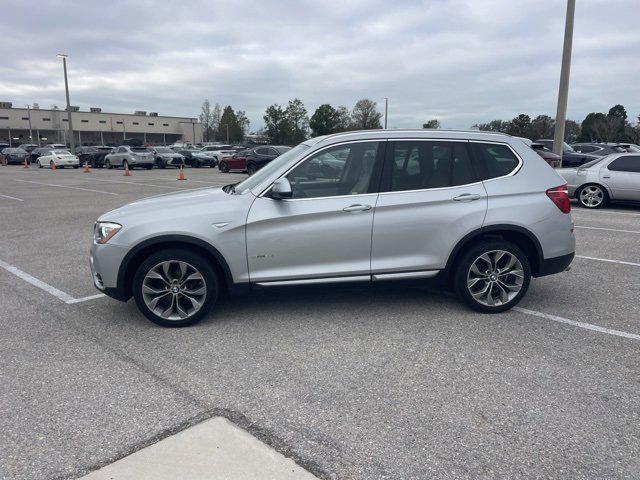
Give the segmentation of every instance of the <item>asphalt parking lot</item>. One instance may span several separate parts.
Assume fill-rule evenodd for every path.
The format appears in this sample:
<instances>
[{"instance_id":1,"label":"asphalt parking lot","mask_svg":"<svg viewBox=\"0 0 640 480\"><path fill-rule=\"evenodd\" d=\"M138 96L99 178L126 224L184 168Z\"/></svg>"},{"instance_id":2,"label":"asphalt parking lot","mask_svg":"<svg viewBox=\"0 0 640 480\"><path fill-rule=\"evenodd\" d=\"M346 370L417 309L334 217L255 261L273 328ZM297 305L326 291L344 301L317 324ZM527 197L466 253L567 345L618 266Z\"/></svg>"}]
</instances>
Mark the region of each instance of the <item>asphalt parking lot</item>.
<instances>
[{"instance_id":1,"label":"asphalt parking lot","mask_svg":"<svg viewBox=\"0 0 640 480\"><path fill-rule=\"evenodd\" d=\"M619 206L592 212L574 206L578 257L569 272L535 280L518 310L485 317L427 285L385 285L377 288L343 287L260 291L250 296L225 299L201 324L185 329L162 329L145 320L134 305L96 296L87 263L93 223L100 214L139 198L184 189L226 185L244 177L211 169L186 169L187 181L177 182L177 169L137 171L125 178L121 170L52 170L0 166L0 329L0 414L0 478L75 478L212 415L223 415L321 478L360 479L399 478L636 478L640 477L640 207ZM26 274L55 289L48 292L23 280Z\"/></svg>"}]
</instances>

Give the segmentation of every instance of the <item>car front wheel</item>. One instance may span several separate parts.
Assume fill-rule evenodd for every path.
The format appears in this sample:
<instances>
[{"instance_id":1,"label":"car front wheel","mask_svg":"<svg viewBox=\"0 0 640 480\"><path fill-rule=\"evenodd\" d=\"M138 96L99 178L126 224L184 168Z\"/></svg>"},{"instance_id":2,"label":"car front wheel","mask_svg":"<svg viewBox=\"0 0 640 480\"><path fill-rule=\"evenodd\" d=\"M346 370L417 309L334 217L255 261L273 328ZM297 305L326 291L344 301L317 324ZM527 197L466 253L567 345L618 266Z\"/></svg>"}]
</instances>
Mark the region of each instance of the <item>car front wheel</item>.
<instances>
[{"instance_id":1,"label":"car front wheel","mask_svg":"<svg viewBox=\"0 0 640 480\"><path fill-rule=\"evenodd\" d=\"M221 172L226 173L230 170L229 169L228 166L226 162L221 162L218 167Z\"/></svg>"},{"instance_id":2,"label":"car front wheel","mask_svg":"<svg viewBox=\"0 0 640 480\"><path fill-rule=\"evenodd\" d=\"M152 322L165 327L182 327L194 324L201 320L216 302L218 295L218 279L209 262L197 254L177 249L168 249L152 254L138 267L133 280L133 296L140 311Z\"/></svg>"},{"instance_id":3,"label":"car front wheel","mask_svg":"<svg viewBox=\"0 0 640 480\"><path fill-rule=\"evenodd\" d=\"M485 313L498 313L508 310L517 304L525 294L529 286L531 278L531 270L529 260L522 250L510 242L499 240L489 240L478 243L465 252L456 266L454 279L456 294L474 310Z\"/></svg>"}]
</instances>

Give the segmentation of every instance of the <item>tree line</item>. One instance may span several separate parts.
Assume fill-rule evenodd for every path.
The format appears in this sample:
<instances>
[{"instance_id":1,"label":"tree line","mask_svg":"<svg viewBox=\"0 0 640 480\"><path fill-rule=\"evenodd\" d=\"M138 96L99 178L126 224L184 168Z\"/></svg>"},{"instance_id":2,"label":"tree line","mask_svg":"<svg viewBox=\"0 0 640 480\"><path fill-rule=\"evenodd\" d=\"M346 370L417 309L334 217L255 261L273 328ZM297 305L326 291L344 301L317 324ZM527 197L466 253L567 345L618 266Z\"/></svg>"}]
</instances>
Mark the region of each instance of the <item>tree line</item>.
<instances>
[{"instance_id":1,"label":"tree line","mask_svg":"<svg viewBox=\"0 0 640 480\"><path fill-rule=\"evenodd\" d=\"M266 108L263 118L265 126L257 133L267 135L272 144L295 145L310 137L354 130L382 129L382 114L378 110L376 102L367 98L358 100L350 111L344 104L336 107L329 104L321 104L310 117L301 99L295 98L286 105L273 104ZM634 124L629 121L626 109L621 105L615 105L606 113L593 112L588 114L581 123L567 119L565 126L565 139L568 143L577 142L619 142L640 143L640 115ZM204 141L223 141L233 143L241 143L248 132L250 123L244 110L235 111L230 105L223 108L217 102L212 109L208 99L203 102L200 116ZM523 113L510 120L493 120L487 123L476 124L472 127L484 131L500 132L533 140L544 138L554 138L555 120L547 115L539 115L533 118ZM439 129L441 125L439 119L431 119L421 125L423 129Z\"/></svg>"},{"instance_id":2,"label":"tree line","mask_svg":"<svg viewBox=\"0 0 640 480\"><path fill-rule=\"evenodd\" d=\"M569 143L578 142L603 142L640 143L640 115L635 124L629 123L627 111L623 106L618 104L609 109L608 113L594 112L588 114L581 123L568 119L565 124L565 141ZM543 138L550 139L554 138L555 119L547 115L539 115L532 119L529 115L521 114L509 121L493 120L487 123L477 124L473 126L483 131L494 131L535 140Z\"/></svg>"}]
</instances>

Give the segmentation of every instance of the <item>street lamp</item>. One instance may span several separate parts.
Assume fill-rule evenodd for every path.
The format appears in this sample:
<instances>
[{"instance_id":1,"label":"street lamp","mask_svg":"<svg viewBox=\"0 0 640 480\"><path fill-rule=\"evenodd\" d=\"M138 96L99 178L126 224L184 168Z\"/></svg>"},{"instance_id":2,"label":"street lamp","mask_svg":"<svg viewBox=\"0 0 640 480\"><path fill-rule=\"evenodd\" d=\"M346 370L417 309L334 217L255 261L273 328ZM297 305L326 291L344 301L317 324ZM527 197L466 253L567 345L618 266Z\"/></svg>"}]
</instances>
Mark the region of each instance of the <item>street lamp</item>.
<instances>
[{"instance_id":1,"label":"street lamp","mask_svg":"<svg viewBox=\"0 0 640 480\"><path fill-rule=\"evenodd\" d=\"M385 107L384 124L384 128L386 131L387 127L388 107L388 98L386 97L384 98L385 102Z\"/></svg>"},{"instance_id":2,"label":"street lamp","mask_svg":"<svg viewBox=\"0 0 640 480\"><path fill-rule=\"evenodd\" d=\"M32 126L31 122L30 111L31 105L28 104L24 106L26 106L28 112L28 116L29 134L29 142L32 143L33 143L32 132ZM40 146L39 143L39 138L38 141L38 146Z\"/></svg>"},{"instance_id":3,"label":"street lamp","mask_svg":"<svg viewBox=\"0 0 640 480\"><path fill-rule=\"evenodd\" d=\"M66 60L68 56L67 54L58 54L57 57L62 58L63 64L64 77L66 98L67 108L67 117L68 121L70 145L70 149L72 153L75 151L75 140L73 130L71 109L69 93L67 73L67 67Z\"/></svg>"}]
</instances>

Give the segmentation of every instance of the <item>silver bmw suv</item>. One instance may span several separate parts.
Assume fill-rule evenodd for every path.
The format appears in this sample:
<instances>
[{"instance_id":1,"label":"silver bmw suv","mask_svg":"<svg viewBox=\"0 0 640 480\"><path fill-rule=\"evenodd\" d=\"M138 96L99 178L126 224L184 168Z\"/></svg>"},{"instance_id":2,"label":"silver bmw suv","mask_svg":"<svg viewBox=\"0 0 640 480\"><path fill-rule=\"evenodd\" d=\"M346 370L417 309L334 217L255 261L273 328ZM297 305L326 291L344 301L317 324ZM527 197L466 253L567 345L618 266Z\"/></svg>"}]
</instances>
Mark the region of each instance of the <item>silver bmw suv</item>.
<instances>
[{"instance_id":1,"label":"silver bmw suv","mask_svg":"<svg viewBox=\"0 0 640 480\"><path fill-rule=\"evenodd\" d=\"M375 282L439 277L449 283L465 303L479 312L502 312L516 305L527 291L531 278L565 271L573 259L575 246L569 198L564 180L521 140L506 135L471 131L396 131L380 130L343 133L314 138L303 142L240 183L219 188L207 188L143 199L102 215L95 224L95 237L91 252L91 265L95 287L112 297L125 302L133 296L142 314L161 326L176 327L197 323L214 305L221 292L239 293L257 287L348 282Z\"/></svg>"}]
</instances>

